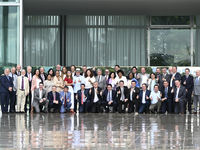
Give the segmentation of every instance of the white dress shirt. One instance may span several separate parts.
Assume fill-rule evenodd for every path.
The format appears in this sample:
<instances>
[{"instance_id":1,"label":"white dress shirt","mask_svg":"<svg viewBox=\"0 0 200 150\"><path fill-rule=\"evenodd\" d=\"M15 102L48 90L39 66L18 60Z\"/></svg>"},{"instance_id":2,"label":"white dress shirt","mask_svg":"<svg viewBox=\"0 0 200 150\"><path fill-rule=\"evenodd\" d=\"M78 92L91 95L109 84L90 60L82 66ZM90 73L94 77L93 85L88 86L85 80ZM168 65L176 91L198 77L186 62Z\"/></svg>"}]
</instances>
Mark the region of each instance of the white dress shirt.
<instances>
[{"instance_id":1,"label":"white dress shirt","mask_svg":"<svg viewBox=\"0 0 200 150\"><path fill-rule=\"evenodd\" d=\"M172 77L173 77L177 74L175 73L174 73L171 78L170 83L170 87L172 87L172 81L173 81Z\"/></svg>"},{"instance_id":2,"label":"white dress shirt","mask_svg":"<svg viewBox=\"0 0 200 150\"><path fill-rule=\"evenodd\" d=\"M146 74L142 75L141 73L141 81L142 79L140 86L141 88L142 86L143 83L147 84L147 80L148 78Z\"/></svg>"},{"instance_id":3,"label":"white dress shirt","mask_svg":"<svg viewBox=\"0 0 200 150\"><path fill-rule=\"evenodd\" d=\"M42 99L42 90L39 89L39 98Z\"/></svg>"},{"instance_id":4,"label":"white dress shirt","mask_svg":"<svg viewBox=\"0 0 200 150\"><path fill-rule=\"evenodd\" d=\"M94 75L92 78L88 77L85 78L85 89L89 89L93 87L93 86L88 80L90 79L94 84L95 80Z\"/></svg>"},{"instance_id":5,"label":"white dress shirt","mask_svg":"<svg viewBox=\"0 0 200 150\"><path fill-rule=\"evenodd\" d=\"M180 86L178 89L177 87L176 98L177 100L178 98L178 97Z\"/></svg>"},{"instance_id":6,"label":"white dress shirt","mask_svg":"<svg viewBox=\"0 0 200 150\"><path fill-rule=\"evenodd\" d=\"M96 92L97 88L94 88L95 95L94 99L94 103L96 103L99 99Z\"/></svg>"},{"instance_id":7,"label":"white dress shirt","mask_svg":"<svg viewBox=\"0 0 200 150\"><path fill-rule=\"evenodd\" d=\"M146 91L143 91L142 104L145 104L146 103L146 99L145 101L146 97L145 94L146 96Z\"/></svg>"}]
</instances>

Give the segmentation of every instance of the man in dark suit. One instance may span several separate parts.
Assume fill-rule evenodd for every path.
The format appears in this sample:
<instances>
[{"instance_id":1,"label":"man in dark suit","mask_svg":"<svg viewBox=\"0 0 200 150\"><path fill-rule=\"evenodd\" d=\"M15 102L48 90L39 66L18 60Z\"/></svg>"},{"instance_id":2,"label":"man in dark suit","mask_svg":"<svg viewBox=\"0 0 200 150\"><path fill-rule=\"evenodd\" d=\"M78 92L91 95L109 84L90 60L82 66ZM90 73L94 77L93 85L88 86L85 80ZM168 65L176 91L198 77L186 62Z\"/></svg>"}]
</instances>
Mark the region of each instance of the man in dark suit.
<instances>
[{"instance_id":1,"label":"man in dark suit","mask_svg":"<svg viewBox=\"0 0 200 150\"><path fill-rule=\"evenodd\" d=\"M161 113L164 113L162 114L166 113L167 110L168 113L172 113L173 109L173 93L171 93L172 88L168 86L170 85L169 84L168 81L164 81L164 89L163 87L161 92L162 94L161 102L162 101L161 109Z\"/></svg>"},{"instance_id":2,"label":"man in dark suit","mask_svg":"<svg viewBox=\"0 0 200 150\"><path fill-rule=\"evenodd\" d=\"M163 84L166 80L169 84L170 80L170 76L167 72L167 69L165 68L162 69L162 74L160 74L158 82L159 84L159 91L161 91L162 92L164 88L164 84Z\"/></svg>"},{"instance_id":3,"label":"man in dark suit","mask_svg":"<svg viewBox=\"0 0 200 150\"><path fill-rule=\"evenodd\" d=\"M116 92L117 92L117 96L118 108L119 113L125 112L126 109L128 104L129 91L127 87L125 85L124 87L124 82L122 79L119 83L119 87L117 87ZM122 104L124 104L124 110L122 110Z\"/></svg>"},{"instance_id":4,"label":"man in dark suit","mask_svg":"<svg viewBox=\"0 0 200 150\"><path fill-rule=\"evenodd\" d=\"M28 79L29 83L29 93L26 97L25 108L24 106L24 111L27 112L27 104L29 104L29 113L31 110L31 101L32 97L31 90L32 78L33 76L31 72L32 72L32 67L31 66L27 66L27 71L25 75ZM29 98L29 102L28 100Z\"/></svg>"},{"instance_id":5,"label":"man in dark suit","mask_svg":"<svg viewBox=\"0 0 200 150\"><path fill-rule=\"evenodd\" d=\"M21 65L17 65L16 68L16 75L19 76L21 75Z\"/></svg>"},{"instance_id":6,"label":"man in dark suit","mask_svg":"<svg viewBox=\"0 0 200 150\"><path fill-rule=\"evenodd\" d=\"M176 114L180 114L178 113L184 114L184 107L186 99L186 91L184 86L181 86L180 81L181 80L176 80L175 83L176 87L174 89L174 103L175 101L174 106L174 113Z\"/></svg>"},{"instance_id":7,"label":"man in dark suit","mask_svg":"<svg viewBox=\"0 0 200 150\"><path fill-rule=\"evenodd\" d=\"M142 91L141 89L138 97L137 95L137 99L141 100L140 101L140 105L139 112L141 114L145 112L148 113L149 111L149 107L151 103L150 99L150 95L151 91L147 90L147 86L144 82L142 85Z\"/></svg>"},{"instance_id":8,"label":"man in dark suit","mask_svg":"<svg viewBox=\"0 0 200 150\"><path fill-rule=\"evenodd\" d=\"M79 101L79 113L81 113L88 112L88 108L90 104L88 92L89 91L85 90L85 84L81 84L81 89L77 91L76 99Z\"/></svg>"},{"instance_id":9,"label":"man in dark suit","mask_svg":"<svg viewBox=\"0 0 200 150\"><path fill-rule=\"evenodd\" d=\"M116 93L113 89L112 91L112 86L113 85L109 84L108 83L107 88L103 93L103 98L102 105L106 111L107 112L109 112L109 106L113 106L113 113L116 111L117 107L116 97Z\"/></svg>"},{"instance_id":10,"label":"man in dark suit","mask_svg":"<svg viewBox=\"0 0 200 150\"><path fill-rule=\"evenodd\" d=\"M138 114L139 108L139 100L137 98L138 94L139 96L140 90L140 89L136 87L136 81L132 81L131 84L131 88L129 90L129 97L127 98L129 98L128 102L129 104L128 113L130 113L134 112L134 105L135 107L135 113Z\"/></svg>"},{"instance_id":11,"label":"man in dark suit","mask_svg":"<svg viewBox=\"0 0 200 150\"><path fill-rule=\"evenodd\" d=\"M137 72L137 67L135 66L132 67L132 72L134 77L132 77L138 80L139 78L139 74Z\"/></svg>"},{"instance_id":12,"label":"man in dark suit","mask_svg":"<svg viewBox=\"0 0 200 150\"><path fill-rule=\"evenodd\" d=\"M39 88L35 89L34 92L34 98L32 106L35 108L36 113L40 113L42 111L46 113L48 112L47 108L48 109L49 100L47 98L46 90L43 89L44 86L42 82L39 84ZM45 106L44 110L42 110L43 108L43 106Z\"/></svg>"},{"instance_id":13,"label":"man in dark suit","mask_svg":"<svg viewBox=\"0 0 200 150\"><path fill-rule=\"evenodd\" d=\"M93 88L90 89L89 93L91 100L90 98L92 107L92 113L97 113L101 112L101 108L102 96L102 90L99 86L98 88L98 82L94 82L93 84Z\"/></svg>"},{"instance_id":14,"label":"man in dark suit","mask_svg":"<svg viewBox=\"0 0 200 150\"><path fill-rule=\"evenodd\" d=\"M182 85L185 87L186 91L186 102L184 108L185 106L185 112L186 110L186 105L188 102L188 110L191 115L191 96L193 89L193 84L194 86L193 80L193 76L190 75L190 70L191 69L187 68L185 70L185 74L186 75L182 76L181 81Z\"/></svg>"},{"instance_id":15,"label":"man in dark suit","mask_svg":"<svg viewBox=\"0 0 200 150\"><path fill-rule=\"evenodd\" d=\"M173 74L171 75L170 80L170 87L175 88L176 87L175 84L175 80L179 80L180 82L181 78L180 72L179 74L177 71L177 66L173 66L172 69Z\"/></svg>"},{"instance_id":16,"label":"man in dark suit","mask_svg":"<svg viewBox=\"0 0 200 150\"><path fill-rule=\"evenodd\" d=\"M56 86L53 86L52 89L52 91L48 93L48 96L47 97L49 101L49 113L51 110L51 108L54 108L53 112L59 112L60 110L61 104L62 106L62 101L60 99L60 95L57 91L56 93Z\"/></svg>"},{"instance_id":17,"label":"man in dark suit","mask_svg":"<svg viewBox=\"0 0 200 150\"><path fill-rule=\"evenodd\" d=\"M0 88L1 98L1 107L2 113L8 113L8 106L9 102L10 94L12 91L13 86L13 82L11 77L9 77L10 70L7 67L4 71L4 75L1 76L1 84Z\"/></svg>"},{"instance_id":18,"label":"man in dark suit","mask_svg":"<svg viewBox=\"0 0 200 150\"><path fill-rule=\"evenodd\" d=\"M47 74L44 72L45 70L42 66L40 69L40 77L43 83L44 83L44 82L47 78Z\"/></svg>"}]
</instances>

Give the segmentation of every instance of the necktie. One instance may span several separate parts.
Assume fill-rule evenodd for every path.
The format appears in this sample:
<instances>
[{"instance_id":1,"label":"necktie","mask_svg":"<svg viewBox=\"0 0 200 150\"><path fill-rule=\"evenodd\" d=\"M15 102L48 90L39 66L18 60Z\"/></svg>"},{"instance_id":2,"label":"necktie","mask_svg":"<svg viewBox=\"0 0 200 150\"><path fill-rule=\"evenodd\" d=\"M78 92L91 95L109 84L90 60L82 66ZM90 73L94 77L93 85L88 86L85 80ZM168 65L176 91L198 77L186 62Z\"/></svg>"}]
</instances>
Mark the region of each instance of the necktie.
<instances>
[{"instance_id":1,"label":"necktie","mask_svg":"<svg viewBox=\"0 0 200 150\"><path fill-rule=\"evenodd\" d=\"M66 107L66 92L65 94L64 98L65 96L64 101L64 107Z\"/></svg>"},{"instance_id":2,"label":"necktie","mask_svg":"<svg viewBox=\"0 0 200 150\"><path fill-rule=\"evenodd\" d=\"M12 81L14 81L13 74L12 75Z\"/></svg>"},{"instance_id":3,"label":"necktie","mask_svg":"<svg viewBox=\"0 0 200 150\"><path fill-rule=\"evenodd\" d=\"M55 92L54 95L54 100L56 100L55 97Z\"/></svg>"},{"instance_id":4,"label":"necktie","mask_svg":"<svg viewBox=\"0 0 200 150\"><path fill-rule=\"evenodd\" d=\"M198 78L197 76L195 84L199 83L198 82Z\"/></svg>"},{"instance_id":5,"label":"necktie","mask_svg":"<svg viewBox=\"0 0 200 150\"><path fill-rule=\"evenodd\" d=\"M29 81L31 81L31 78L29 73Z\"/></svg>"},{"instance_id":6,"label":"necktie","mask_svg":"<svg viewBox=\"0 0 200 150\"><path fill-rule=\"evenodd\" d=\"M106 82L108 78L108 77L107 75L106 78Z\"/></svg>"},{"instance_id":7,"label":"necktie","mask_svg":"<svg viewBox=\"0 0 200 150\"><path fill-rule=\"evenodd\" d=\"M132 95L133 91L131 90L130 100L132 101Z\"/></svg>"},{"instance_id":8,"label":"necktie","mask_svg":"<svg viewBox=\"0 0 200 150\"><path fill-rule=\"evenodd\" d=\"M44 82L44 74L42 74L42 78Z\"/></svg>"},{"instance_id":9,"label":"necktie","mask_svg":"<svg viewBox=\"0 0 200 150\"><path fill-rule=\"evenodd\" d=\"M24 90L24 77L22 75L22 84L21 87L22 85L21 89Z\"/></svg>"},{"instance_id":10,"label":"necktie","mask_svg":"<svg viewBox=\"0 0 200 150\"><path fill-rule=\"evenodd\" d=\"M9 80L9 76L7 76L8 82Z\"/></svg>"},{"instance_id":11,"label":"necktie","mask_svg":"<svg viewBox=\"0 0 200 150\"><path fill-rule=\"evenodd\" d=\"M100 75L98 78L98 84L100 80Z\"/></svg>"},{"instance_id":12,"label":"necktie","mask_svg":"<svg viewBox=\"0 0 200 150\"><path fill-rule=\"evenodd\" d=\"M83 102L84 94L82 90L81 101L81 105L83 105Z\"/></svg>"},{"instance_id":13,"label":"necktie","mask_svg":"<svg viewBox=\"0 0 200 150\"><path fill-rule=\"evenodd\" d=\"M167 99L167 88L165 88L165 96Z\"/></svg>"},{"instance_id":14,"label":"necktie","mask_svg":"<svg viewBox=\"0 0 200 150\"><path fill-rule=\"evenodd\" d=\"M18 72L18 76L20 76L20 72Z\"/></svg>"},{"instance_id":15,"label":"necktie","mask_svg":"<svg viewBox=\"0 0 200 150\"><path fill-rule=\"evenodd\" d=\"M110 90L109 92L109 103L110 101Z\"/></svg>"}]
</instances>

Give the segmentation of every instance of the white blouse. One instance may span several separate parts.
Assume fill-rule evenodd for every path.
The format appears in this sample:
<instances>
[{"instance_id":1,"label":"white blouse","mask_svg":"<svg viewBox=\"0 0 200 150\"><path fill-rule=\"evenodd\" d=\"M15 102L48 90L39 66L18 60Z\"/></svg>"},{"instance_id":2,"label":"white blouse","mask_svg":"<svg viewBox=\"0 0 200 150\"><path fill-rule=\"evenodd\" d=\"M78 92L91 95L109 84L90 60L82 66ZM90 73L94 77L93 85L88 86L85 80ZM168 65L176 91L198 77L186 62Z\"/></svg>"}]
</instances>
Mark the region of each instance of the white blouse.
<instances>
[{"instance_id":1,"label":"white blouse","mask_svg":"<svg viewBox=\"0 0 200 150\"><path fill-rule=\"evenodd\" d=\"M93 85L88 81L89 79L94 83L96 81L94 77L94 75L92 78L88 77L85 78L85 89L89 89L93 87Z\"/></svg>"},{"instance_id":2,"label":"white blouse","mask_svg":"<svg viewBox=\"0 0 200 150\"><path fill-rule=\"evenodd\" d=\"M115 79L115 83L118 87L119 85L119 83L122 79L124 82L124 86L127 86L127 78L124 76L120 77L122 78L116 77ZM117 85L117 83L118 83L118 84Z\"/></svg>"}]
</instances>

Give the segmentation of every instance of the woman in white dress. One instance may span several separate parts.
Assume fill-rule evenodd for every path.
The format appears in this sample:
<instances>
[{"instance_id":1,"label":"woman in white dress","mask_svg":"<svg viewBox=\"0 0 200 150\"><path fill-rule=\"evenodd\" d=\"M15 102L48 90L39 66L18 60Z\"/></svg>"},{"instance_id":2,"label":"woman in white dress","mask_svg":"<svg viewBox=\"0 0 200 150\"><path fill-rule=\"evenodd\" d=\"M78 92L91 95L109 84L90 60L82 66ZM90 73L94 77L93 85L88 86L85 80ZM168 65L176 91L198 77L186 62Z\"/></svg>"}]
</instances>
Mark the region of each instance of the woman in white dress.
<instances>
[{"instance_id":1,"label":"woman in white dress","mask_svg":"<svg viewBox=\"0 0 200 150\"><path fill-rule=\"evenodd\" d=\"M70 112L73 113L74 113L74 97L73 84L73 80L72 73L69 71L67 71L67 75L64 80L65 84L65 86L68 86L69 90L69 91L71 94L71 102L72 104L70 110L71 108Z\"/></svg>"},{"instance_id":2,"label":"woman in white dress","mask_svg":"<svg viewBox=\"0 0 200 150\"><path fill-rule=\"evenodd\" d=\"M39 69L35 69L32 80L31 90L32 96L31 104L33 103L34 95L34 90L38 88L39 88L39 83L43 81L41 79L40 77L40 73ZM31 113L33 113L33 106L31 105Z\"/></svg>"},{"instance_id":3,"label":"woman in white dress","mask_svg":"<svg viewBox=\"0 0 200 150\"><path fill-rule=\"evenodd\" d=\"M95 78L93 74L93 73L94 72L89 69L87 69L85 75L85 90L88 90L89 93L89 91L93 86L94 81L95 83Z\"/></svg>"},{"instance_id":4,"label":"woman in white dress","mask_svg":"<svg viewBox=\"0 0 200 150\"><path fill-rule=\"evenodd\" d=\"M67 68L64 66L62 69L61 77L64 81L65 79L65 78L67 75Z\"/></svg>"}]
</instances>

